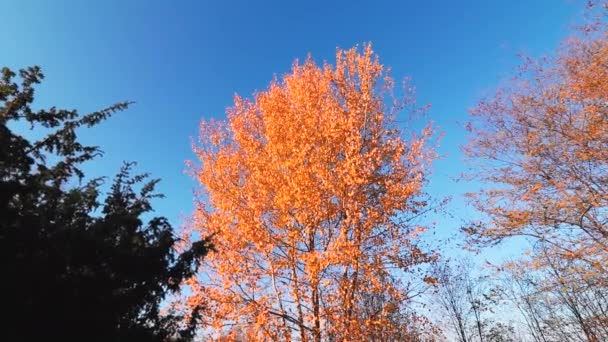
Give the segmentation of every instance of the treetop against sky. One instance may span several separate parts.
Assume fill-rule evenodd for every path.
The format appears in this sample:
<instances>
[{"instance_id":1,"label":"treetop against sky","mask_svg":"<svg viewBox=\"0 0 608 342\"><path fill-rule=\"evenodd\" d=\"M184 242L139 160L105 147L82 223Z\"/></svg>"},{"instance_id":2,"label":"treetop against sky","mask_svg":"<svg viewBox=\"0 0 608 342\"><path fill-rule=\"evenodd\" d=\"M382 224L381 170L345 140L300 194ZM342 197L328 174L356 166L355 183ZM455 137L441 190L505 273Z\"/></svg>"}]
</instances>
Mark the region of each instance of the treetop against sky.
<instances>
[{"instance_id":1,"label":"treetop against sky","mask_svg":"<svg viewBox=\"0 0 608 342\"><path fill-rule=\"evenodd\" d=\"M106 156L88 165L91 176L111 174L120 167L123 159L136 159L142 169L164 180L158 187L169 199L158 203L158 208L177 226L193 209L191 191L196 185L185 172L184 161L193 159L189 137L197 137L200 119L223 119L235 93L246 97L265 88L273 76L288 72L294 59L304 60L309 53L317 60L333 63L336 49L371 42L398 83L405 77L410 77L419 105L432 104L427 116L445 133L437 151L440 157L433 165L428 191L440 198L450 195L453 199L447 209L459 218L442 217L437 231L443 238L448 236L467 219L473 218L460 195L475 187L475 183L454 181L465 170L459 145L466 143L464 125L468 119L468 111L482 95L490 92L519 61L516 54L522 52L537 56L550 53L580 17L583 7L577 2L564 0L491 2L479 0L462 3L439 1L424 3L410 1L394 2L390 1L366 2L339 1L331 3L308 1L297 6L280 1L257 4L247 1L206 4L195 2L127 1L82 2L76 1L24 1L0 4L0 16L5 27L0 33L4 45L2 63L16 69L28 65L41 65L48 78L37 93L37 106L56 105L88 111L122 100L136 101L129 111L82 135L83 140L102 146Z\"/></svg>"}]
</instances>

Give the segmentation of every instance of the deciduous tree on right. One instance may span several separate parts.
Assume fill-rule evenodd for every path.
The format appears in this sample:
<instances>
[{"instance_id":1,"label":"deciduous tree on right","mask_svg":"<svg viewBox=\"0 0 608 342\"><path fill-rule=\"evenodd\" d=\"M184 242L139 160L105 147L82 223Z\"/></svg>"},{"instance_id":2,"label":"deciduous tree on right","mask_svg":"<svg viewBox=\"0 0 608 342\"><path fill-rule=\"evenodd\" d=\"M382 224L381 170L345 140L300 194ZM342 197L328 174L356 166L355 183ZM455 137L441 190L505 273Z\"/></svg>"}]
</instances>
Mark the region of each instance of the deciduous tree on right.
<instances>
[{"instance_id":1,"label":"deciduous tree on right","mask_svg":"<svg viewBox=\"0 0 608 342\"><path fill-rule=\"evenodd\" d=\"M465 151L475 164L472 176L485 184L483 190L469 195L473 203L488 219L463 228L474 246L491 245L516 236L528 238L533 242L531 260L517 264L522 270L545 272L556 276L556 284L565 285L554 291L574 296L582 291L604 289L608 286L608 127L608 31L601 12L598 20L564 43L555 56L538 60L526 59L518 74L490 98L482 100L472 111L473 121L468 125L472 138ZM603 335L595 326L583 331L589 341L601 340ZM588 325L584 320L599 322L595 314L578 317L582 326Z\"/></svg>"}]
</instances>

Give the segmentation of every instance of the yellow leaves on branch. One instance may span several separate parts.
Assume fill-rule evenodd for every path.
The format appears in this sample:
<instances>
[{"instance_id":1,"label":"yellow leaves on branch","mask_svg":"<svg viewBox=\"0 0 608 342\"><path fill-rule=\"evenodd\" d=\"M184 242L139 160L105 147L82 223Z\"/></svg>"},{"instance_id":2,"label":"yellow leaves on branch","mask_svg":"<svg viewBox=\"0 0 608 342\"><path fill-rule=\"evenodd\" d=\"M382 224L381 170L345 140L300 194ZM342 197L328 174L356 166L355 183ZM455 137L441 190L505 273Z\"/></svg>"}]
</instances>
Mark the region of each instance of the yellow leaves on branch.
<instances>
[{"instance_id":1,"label":"yellow leaves on branch","mask_svg":"<svg viewBox=\"0 0 608 342\"><path fill-rule=\"evenodd\" d=\"M200 288L208 288L203 299L210 310L203 315L216 336L231 336L236 328L247 332L248 340L291 339L318 341L329 338L342 339L347 331L350 339L359 340L371 331L404 329L400 322L391 322L387 316L367 317L362 306L362 296L373 294L381 289L394 299L404 300L408 296L391 276L394 266L404 271L431 258L415 246L413 240L425 227L408 227L399 219L420 211L427 203L421 200L428 165L435 156L428 140L433 139L433 128L429 125L409 142L404 140L392 116L393 108L387 103L396 103L398 108L414 109L412 94L406 93L403 102L391 98L393 83L369 45L362 50L338 50L335 65L317 66L310 57L303 64L295 63L290 73L272 82L267 90L258 93L250 100L236 96L225 122L202 122L199 141L194 149L201 163L196 173L204 191L197 204L197 222L193 227L203 236L214 234L217 253L207 258L206 273L194 280Z\"/></svg>"}]
</instances>

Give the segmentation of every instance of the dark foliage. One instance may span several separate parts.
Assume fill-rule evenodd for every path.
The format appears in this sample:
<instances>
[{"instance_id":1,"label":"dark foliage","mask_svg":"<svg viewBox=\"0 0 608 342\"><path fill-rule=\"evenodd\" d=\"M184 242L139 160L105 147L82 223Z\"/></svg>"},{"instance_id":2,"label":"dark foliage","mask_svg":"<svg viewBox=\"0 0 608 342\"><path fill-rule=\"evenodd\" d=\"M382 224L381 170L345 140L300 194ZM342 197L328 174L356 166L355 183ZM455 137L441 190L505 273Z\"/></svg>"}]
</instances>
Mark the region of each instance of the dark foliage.
<instances>
[{"instance_id":1,"label":"dark foliage","mask_svg":"<svg viewBox=\"0 0 608 342\"><path fill-rule=\"evenodd\" d=\"M0 291L3 312L2 333L4 337L13 336L18 340L31 340L37 335L45 340L160 341L170 338L191 339L196 323L196 314L187 320L176 315L159 315L161 303L167 294L178 290L182 280L193 275L201 260L211 247L208 240L197 241L190 249L180 254L175 249L176 239L166 218L154 217L145 222L142 216L150 217L152 198L161 197L153 192L158 180L149 181L146 175L131 176L132 163L127 163L115 178L105 201L100 199L100 189L103 179L94 179L85 183L81 164L102 154L98 147L80 145L77 139L77 129L91 127L103 121L116 112L126 109L130 103L119 103L103 110L82 116L75 111L52 108L35 112L30 106L34 99L34 86L44 78L38 66L20 71L21 84L14 83L15 74L6 68L2 69L0 83L0 264L2 268ZM41 140L32 142L10 129L14 122L26 122L33 128L42 128L52 132Z\"/></svg>"}]
</instances>

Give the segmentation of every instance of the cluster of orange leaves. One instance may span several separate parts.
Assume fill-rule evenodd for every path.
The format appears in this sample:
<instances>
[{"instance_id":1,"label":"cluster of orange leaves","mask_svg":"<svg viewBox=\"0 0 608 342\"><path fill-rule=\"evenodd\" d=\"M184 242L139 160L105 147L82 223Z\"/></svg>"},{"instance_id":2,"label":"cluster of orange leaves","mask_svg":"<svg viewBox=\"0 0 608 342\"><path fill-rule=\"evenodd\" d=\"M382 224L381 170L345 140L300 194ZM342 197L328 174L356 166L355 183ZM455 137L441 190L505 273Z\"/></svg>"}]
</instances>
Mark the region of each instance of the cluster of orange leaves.
<instances>
[{"instance_id":1,"label":"cluster of orange leaves","mask_svg":"<svg viewBox=\"0 0 608 342\"><path fill-rule=\"evenodd\" d=\"M207 256L201 275L188 281L191 291L186 304L193 306L203 304L205 330L215 337L230 340L246 337L247 341L284 340L318 341L330 338L336 340L361 340L380 331L389 339L391 331L403 333L405 327L391 318L397 309L394 304L407 301L407 291L392 271L406 272L412 267L430 260L432 256L416 247L416 237L425 227L415 227L406 220L427 207L422 189L425 182L429 163L435 156L429 141L433 139L433 129L429 125L406 141L394 121L394 112L414 107L409 93L402 100L391 103L393 83L368 44L361 53L356 49L337 52L335 67L326 63L321 68L310 58L303 64L295 63L290 73L272 82L267 90L257 93L252 100L236 97L225 122L202 122L200 129L200 140L194 149L200 161L195 173L205 193L199 197L193 229L203 236L213 235L217 252ZM365 313L360 301L363 294L390 296L388 304L372 315Z\"/></svg>"},{"instance_id":2,"label":"cluster of orange leaves","mask_svg":"<svg viewBox=\"0 0 608 342\"><path fill-rule=\"evenodd\" d=\"M476 207L491 219L488 223L469 231L476 242L495 242L511 236L530 237L560 258L573 261L577 268L578 277L594 277L599 282L607 285L608 257L608 33L604 25L597 25L592 30L567 41L556 58L537 61L528 60L520 75L509 85L500 89L493 98L481 102L472 112L476 120L470 127L474 137L467 149L468 155L480 161L478 177L489 184L491 188L471 196ZM539 257L532 263L536 269L546 267L545 258Z\"/></svg>"}]
</instances>

